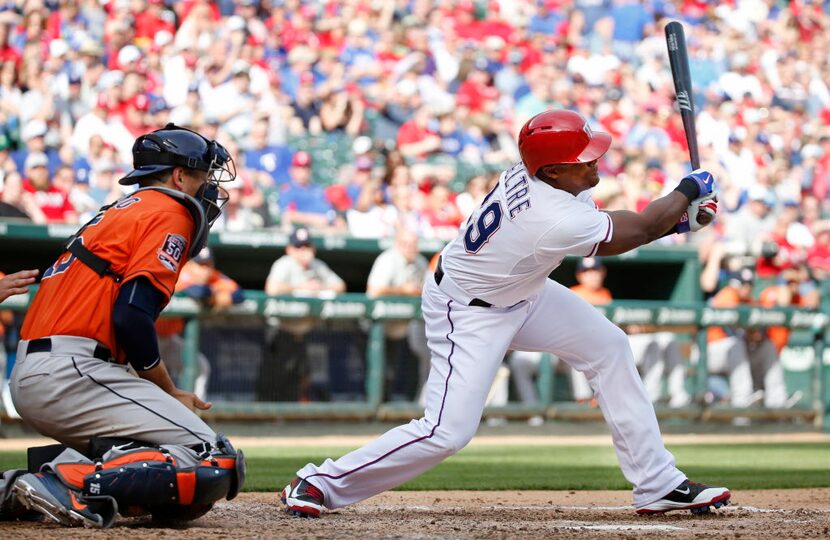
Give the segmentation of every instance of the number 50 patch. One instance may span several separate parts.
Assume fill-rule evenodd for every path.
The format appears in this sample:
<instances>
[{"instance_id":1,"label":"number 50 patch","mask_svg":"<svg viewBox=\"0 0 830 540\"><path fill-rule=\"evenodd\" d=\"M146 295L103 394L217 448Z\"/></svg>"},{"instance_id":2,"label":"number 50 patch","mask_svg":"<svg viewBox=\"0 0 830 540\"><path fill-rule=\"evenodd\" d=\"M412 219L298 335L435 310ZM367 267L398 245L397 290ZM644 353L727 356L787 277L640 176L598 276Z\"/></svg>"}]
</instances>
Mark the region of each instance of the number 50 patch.
<instances>
[{"instance_id":1,"label":"number 50 patch","mask_svg":"<svg viewBox=\"0 0 830 540\"><path fill-rule=\"evenodd\" d=\"M172 272L177 272L186 247L186 240L183 236L175 234L168 234L165 239L161 248L158 252L158 258L161 263Z\"/></svg>"}]
</instances>

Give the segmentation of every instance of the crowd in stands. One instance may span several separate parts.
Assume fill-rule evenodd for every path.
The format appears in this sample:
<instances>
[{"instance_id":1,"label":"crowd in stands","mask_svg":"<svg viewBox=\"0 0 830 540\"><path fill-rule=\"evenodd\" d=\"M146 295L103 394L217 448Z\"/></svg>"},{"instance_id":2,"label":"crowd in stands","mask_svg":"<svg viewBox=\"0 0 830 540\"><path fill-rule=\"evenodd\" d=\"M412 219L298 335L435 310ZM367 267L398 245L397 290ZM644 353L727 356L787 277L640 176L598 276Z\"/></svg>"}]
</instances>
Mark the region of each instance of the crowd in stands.
<instances>
[{"instance_id":1,"label":"crowd in stands","mask_svg":"<svg viewBox=\"0 0 830 540\"><path fill-rule=\"evenodd\" d=\"M830 274L830 6L819 1L580 0L19 0L0 4L0 219L23 219L38 223L82 223L125 192L116 180L131 169L131 147L136 136L174 121L220 141L233 154L239 175L227 187L230 199L215 229L235 231L306 226L314 233L393 238L403 229L422 238L449 240L494 184L501 170L519 159L515 137L524 121L547 108L570 108L589 118L594 128L612 133L615 142L600 164L601 181L594 194L601 208L639 210L666 191L689 169L687 143L676 106L662 28L671 18L683 21L687 32L702 166L716 175L721 208L716 224L692 236L673 235L659 240L665 244L695 242L704 266L700 285L709 299L746 266L765 284L798 282L793 297L809 300Z\"/></svg>"},{"instance_id":2,"label":"crowd in stands","mask_svg":"<svg viewBox=\"0 0 830 540\"><path fill-rule=\"evenodd\" d=\"M0 214L41 223L83 221L122 192L115 179L129 169L134 136L173 121L219 139L236 158L240 175L229 187L232 201L220 226L233 231L300 224L319 230L362 237L392 236L399 222L422 237L449 239L497 177L502 167L518 159L514 134L529 117L551 106L575 109L615 137L613 148L601 163L604 178L595 195L605 208L641 209L688 169L686 144L673 93L662 28L671 17L683 20L687 26L703 165L716 173L723 211L713 234L732 253L761 254L754 241L775 242L792 261L808 262L822 272L830 270L827 241L820 239L830 203L830 67L826 59L828 18L823 2L726 2L605 0L341 0L184 0L23 0L0 5Z\"/></svg>"}]
</instances>

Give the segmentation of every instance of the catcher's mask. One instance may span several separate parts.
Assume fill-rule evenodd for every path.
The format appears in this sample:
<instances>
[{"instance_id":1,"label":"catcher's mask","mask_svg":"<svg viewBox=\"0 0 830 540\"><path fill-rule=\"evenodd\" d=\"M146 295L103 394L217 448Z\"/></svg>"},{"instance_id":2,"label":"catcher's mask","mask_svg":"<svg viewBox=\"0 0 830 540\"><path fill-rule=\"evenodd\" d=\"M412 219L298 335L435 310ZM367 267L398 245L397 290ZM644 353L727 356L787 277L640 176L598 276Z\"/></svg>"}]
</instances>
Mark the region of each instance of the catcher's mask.
<instances>
[{"instance_id":1,"label":"catcher's mask","mask_svg":"<svg viewBox=\"0 0 830 540\"><path fill-rule=\"evenodd\" d=\"M228 199L228 192L219 184L232 181L236 178L236 169L232 158L224 146L214 140L209 140L195 131L169 123L163 128L138 137L132 148L134 170L118 181L123 185L130 185L138 182L143 177L180 166L186 168L208 172L206 183L201 186L195 197L204 208L208 226L214 223Z\"/></svg>"}]
</instances>

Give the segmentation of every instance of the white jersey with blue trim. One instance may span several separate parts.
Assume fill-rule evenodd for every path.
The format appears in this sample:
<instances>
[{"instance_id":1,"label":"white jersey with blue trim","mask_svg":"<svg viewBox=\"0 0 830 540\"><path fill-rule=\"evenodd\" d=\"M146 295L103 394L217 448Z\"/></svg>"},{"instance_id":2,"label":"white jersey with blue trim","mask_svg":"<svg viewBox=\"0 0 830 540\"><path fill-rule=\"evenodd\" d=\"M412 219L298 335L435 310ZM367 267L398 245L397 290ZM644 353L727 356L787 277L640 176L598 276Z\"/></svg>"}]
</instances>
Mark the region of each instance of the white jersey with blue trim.
<instances>
[{"instance_id":1,"label":"white jersey with blue trim","mask_svg":"<svg viewBox=\"0 0 830 540\"><path fill-rule=\"evenodd\" d=\"M551 186L529 174L520 162L501 174L498 183L461 228L459 235L443 250L442 269L460 287L471 296L501 307L511 306L539 292L551 272L558 267L568 254L583 257L596 255L600 243L611 241L613 231L612 221L607 213L599 211L588 190L576 196Z\"/></svg>"}]
</instances>

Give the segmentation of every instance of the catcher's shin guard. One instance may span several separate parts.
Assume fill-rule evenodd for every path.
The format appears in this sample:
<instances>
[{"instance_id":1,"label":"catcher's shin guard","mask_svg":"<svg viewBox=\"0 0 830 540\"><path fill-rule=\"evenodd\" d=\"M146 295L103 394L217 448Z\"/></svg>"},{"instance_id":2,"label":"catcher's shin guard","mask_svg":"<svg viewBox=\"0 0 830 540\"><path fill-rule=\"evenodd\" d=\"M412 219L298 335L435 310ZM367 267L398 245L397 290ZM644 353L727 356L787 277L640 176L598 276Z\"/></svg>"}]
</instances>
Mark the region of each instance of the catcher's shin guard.
<instances>
[{"instance_id":1,"label":"catcher's shin guard","mask_svg":"<svg viewBox=\"0 0 830 540\"><path fill-rule=\"evenodd\" d=\"M115 499L123 515L139 515L149 512L160 519L184 521L197 518L207 512L217 500L224 498L231 499L236 496L244 481L245 462L242 453L237 451L222 437L217 444L199 455L195 466L180 467L174 457L163 448L148 446L132 448L113 458L92 463L62 463L54 466L55 473L66 483L81 490L83 494L92 496L107 495Z\"/></svg>"}]
</instances>

